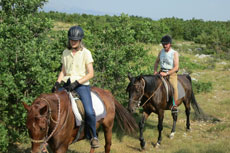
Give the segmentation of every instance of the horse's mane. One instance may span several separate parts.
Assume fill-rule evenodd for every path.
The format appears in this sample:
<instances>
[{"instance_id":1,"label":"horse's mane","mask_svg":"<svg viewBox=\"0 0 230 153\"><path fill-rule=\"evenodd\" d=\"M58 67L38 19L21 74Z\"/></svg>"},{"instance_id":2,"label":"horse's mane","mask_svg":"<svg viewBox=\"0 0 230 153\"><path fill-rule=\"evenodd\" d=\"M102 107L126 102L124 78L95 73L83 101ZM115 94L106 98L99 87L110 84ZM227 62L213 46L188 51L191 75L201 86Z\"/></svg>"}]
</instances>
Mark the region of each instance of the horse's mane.
<instances>
[{"instance_id":1,"label":"horse's mane","mask_svg":"<svg viewBox=\"0 0 230 153\"><path fill-rule=\"evenodd\" d=\"M143 75L142 77L145 81L145 91L148 92L152 92L156 89L158 85L158 81L160 78L160 76L158 75Z\"/></svg>"}]
</instances>

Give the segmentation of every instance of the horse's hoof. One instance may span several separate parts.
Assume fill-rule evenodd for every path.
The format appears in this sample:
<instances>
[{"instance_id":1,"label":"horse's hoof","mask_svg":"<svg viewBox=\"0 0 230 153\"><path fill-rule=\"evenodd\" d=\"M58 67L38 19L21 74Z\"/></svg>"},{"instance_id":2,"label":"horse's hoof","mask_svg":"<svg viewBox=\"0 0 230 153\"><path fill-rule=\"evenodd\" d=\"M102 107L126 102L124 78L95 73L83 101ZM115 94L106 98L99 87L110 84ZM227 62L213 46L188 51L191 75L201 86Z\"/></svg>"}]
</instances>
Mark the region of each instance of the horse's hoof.
<instances>
[{"instance_id":1,"label":"horse's hoof","mask_svg":"<svg viewBox=\"0 0 230 153\"><path fill-rule=\"evenodd\" d=\"M145 150L145 146L143 147L142 148L141 146L140 151L144 151Z\"/></svg>"},{"instance_id":2,"label":"horse's hoof","mask_svg":"<svg viewBox=\"0 0 230 153\"><path fill-rule=\"evenodd\" d=\"M172 132L169 136L170 139L173 139L176 132Z\"/></svg>"},{"instance_id":3,"label":"horse's hoof","mask_svg":"<svg viewBox=\"0 0 230 153\"><path fill-rule=\"evenodd\" d=\"M159 142L158 144L157 142L155 145L155 148L159 148L160 146Z\"/></svg>"},{"instance_id":4,"label":"horse's hoof","mask_svg":"<svg viewBox=\"0 0 230 153\"><path fill-rule=\"evenodd\" d=\"M144 151L146 149L145 145L143 146L141 146L140 151Z\"/></svg>"},{"instance_id":5,"label":"horse's hoof","mask_svg":"<svg viewBox=\"0 0 230 153\"><path fill-rule=\"evenodd\" d=\"M186 129L186 132L191 132L191 131L190 127L189 129Z\"/></svg>"},{"instance_id":6,"label":"horse's hoof","mask_svg":"<svg viewBox=\"0 0 230 153\"><path fill-rule=\"evenodd\" d=\"M141 141L141 142L140 144L143 151L145 148L145 141Z\"/></svg>"}]
</instances>

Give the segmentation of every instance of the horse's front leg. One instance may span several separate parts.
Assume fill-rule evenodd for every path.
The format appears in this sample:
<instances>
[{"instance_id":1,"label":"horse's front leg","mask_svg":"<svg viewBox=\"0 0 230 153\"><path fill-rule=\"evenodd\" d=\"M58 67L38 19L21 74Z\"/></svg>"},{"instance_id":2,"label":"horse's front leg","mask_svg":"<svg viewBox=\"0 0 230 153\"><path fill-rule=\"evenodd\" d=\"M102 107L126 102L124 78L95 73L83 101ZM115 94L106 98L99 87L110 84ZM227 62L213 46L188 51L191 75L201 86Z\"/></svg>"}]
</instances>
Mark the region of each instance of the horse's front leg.
<instances>
[{"instance_id":1,"label":"horse's front leg","mask_svg":"<svg viewBox=\"0 0 230 153\"><path fill-rule=\"evenodd\" d=\"M158 116L158 129L159 135L158 136L158 140L155 147L161 146L160 145L162 140L162 136L163 124L164 114L164 110L160 110Z\"/></svg>"},{"instance_id":2,"label":"horse's front leg","mask_svg":"<svg viewBox=\"0 0 230 153\"><path fill-rule=\"evenodd\" d=\"M139 123L140 137L139 136L140 144L142 149L145 149L145 141L143 135L144 126L145 122L147 119L149 115L150 114L148 114L145 112L143 112L142 118L140 122Z\"/></svg>"}]
</instances>

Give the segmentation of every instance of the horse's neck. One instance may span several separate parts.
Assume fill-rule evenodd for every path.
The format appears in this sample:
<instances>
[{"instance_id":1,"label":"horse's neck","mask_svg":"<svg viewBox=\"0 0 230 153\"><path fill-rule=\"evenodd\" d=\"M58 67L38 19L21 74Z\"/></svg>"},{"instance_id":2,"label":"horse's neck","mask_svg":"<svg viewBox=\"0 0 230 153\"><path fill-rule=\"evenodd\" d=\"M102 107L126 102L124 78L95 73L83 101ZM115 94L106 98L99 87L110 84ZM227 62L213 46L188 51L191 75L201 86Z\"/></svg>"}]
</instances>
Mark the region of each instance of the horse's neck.
<instances>
[{"instance_id":1,"label":"horse's neck","mask_svg":"<svg viewBox=\"0 0 230 153\"><path fill-rule=\"evenodd\" d=\"M146 92L150 93L155 91L159 84L161 80L157 76L153 75L154 76L146 76L144 77L145 83L145 92Z\"/></svg>"}]
</instances>

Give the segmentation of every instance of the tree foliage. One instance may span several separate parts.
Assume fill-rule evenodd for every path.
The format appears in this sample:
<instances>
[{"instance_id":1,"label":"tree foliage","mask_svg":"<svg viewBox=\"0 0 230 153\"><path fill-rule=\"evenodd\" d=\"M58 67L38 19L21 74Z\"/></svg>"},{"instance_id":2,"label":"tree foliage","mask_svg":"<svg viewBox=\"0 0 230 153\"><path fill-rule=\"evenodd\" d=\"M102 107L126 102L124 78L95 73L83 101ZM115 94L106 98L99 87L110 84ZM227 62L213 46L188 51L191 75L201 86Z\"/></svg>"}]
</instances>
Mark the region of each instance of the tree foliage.
<instances>
[{"instance_id":1,"label":"tree foliage","mask_svg":"<svg viewBox=\"0 0 230 153\"><path fill-rule=\"evenodd\" d=\"M0 111L1 115L0 126L0 133L2 140L0 143L2 152L6 152L8 145L18 141L18 139L24 135L26 130L25 125L25 119L26 113L22 105L21 101L29 102L36 96L42 92L48 92L54 79L56 76L56 71L60 66L60 62L58 62L60 55L55 48L62 46L60 38L57 34L53 35L50 31L52 24L50 19L46 18L39 18L37 10L45 1L39 0L21 1L11 0L7 1L3 0L1 2L2 11L1 9L0 42L1 49L0 56Z\"/></svg>"},{"instance_id":2,"label":"tree foliage","mask_svg":"<svg viewBox=\"0 0 230 153\"><path fill-rule=\"evenodd\" d=\"M135 33L129 21L129 17L124 14L119 17L117 17L116 22L110 25L106 25L97 27L93 26L96 24L89 24L86 29L89 29L92 34L96 36L96 40L92 48L95 60L94 64L96 72L96 76L93 81L94 85L111 90L114 95L121 101L125 96L125 88L127 83L126 79L129 72L136 74L141 71L142 66L147 64L151 58L147 54L147 50L144 50L142 45L136 42L135 37ZM136 60L136 63L132 62Z\"/></svg>"},{"instance_id":3,"label":"tree foliage","mask_svg":"<svg viewBox=\"0 0 230 153\"><path fill-rule=\"evenodd\" d=\"M159 43L162 36L166 34L171 35L173 39L177 39L189 41L195 41L196 43L205 44L208 49L201 53L216 55L222 58L229 58L230 50L229 38L230 36L230 21L222 22L224 21L205 21L198 19L185 20L173 17L171 18L164 18L157 21L152 20L152 19L135 16L130 16L128 20L130 24L132 30L134 30L134 37L137 42L146 43L151 43L155 44ZM84 15L74 14L69 15L65 13L52 12L46 13L43 12L42 15L51 17L53 19L64 22L76 23L80 23L91 24L97 27L103 27L104 25L111 26L117 22L118 16L107 16L109 15L101 16L97 16L82 14Z\"/></svg>"}]
</instances>

